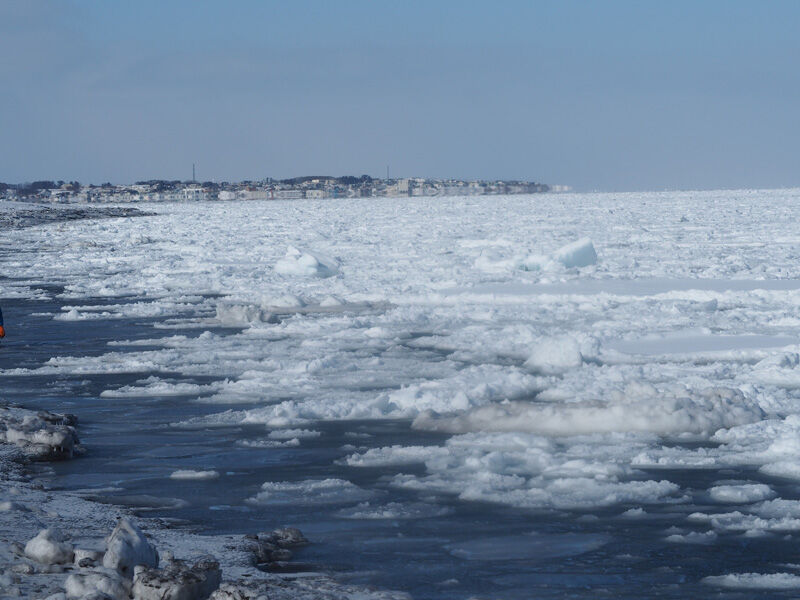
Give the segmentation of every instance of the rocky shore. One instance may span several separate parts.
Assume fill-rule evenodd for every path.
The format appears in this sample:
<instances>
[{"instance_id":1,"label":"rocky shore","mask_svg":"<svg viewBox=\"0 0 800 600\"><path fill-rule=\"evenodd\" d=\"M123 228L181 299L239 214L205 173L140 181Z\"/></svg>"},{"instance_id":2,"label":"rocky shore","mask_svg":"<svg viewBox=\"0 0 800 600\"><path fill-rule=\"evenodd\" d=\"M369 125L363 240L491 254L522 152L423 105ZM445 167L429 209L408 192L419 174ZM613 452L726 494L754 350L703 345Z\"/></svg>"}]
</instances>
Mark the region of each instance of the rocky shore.
<instances>
[{"instance_id":1,"label":"rocky shore","mask_svg":"<svg viewBox=\"0 0 800 600\"><path fill-rule=\"evenodd\" d=\"M0 412L0 597L48 600L281 600L286 599L321 600L345 599L408 600L407 594L344 585L320 573L276 574L274 570L291 571L287 567L295 549L309 543L300 531L291 527L243 536L206 536L170 528L158 520L136 519L123 508L98 504L72 494L46 491L29 473L30 461L69 459L81 451L75 417L5 405Z\"/></svg>"},{"instance_id":2,"label":"rocky shore","mask_svg":"<svg viewBox=\"0 0 800 600\"><path fill-rule=\"evenodd\" d=\"M118 206L64 205L50 204L42 204L31 202L10 202L0 200L0 225L4 228L19 228L84 219L128 217L143 216L154 214L134 207Z\"/></svg>"}]
</instances>

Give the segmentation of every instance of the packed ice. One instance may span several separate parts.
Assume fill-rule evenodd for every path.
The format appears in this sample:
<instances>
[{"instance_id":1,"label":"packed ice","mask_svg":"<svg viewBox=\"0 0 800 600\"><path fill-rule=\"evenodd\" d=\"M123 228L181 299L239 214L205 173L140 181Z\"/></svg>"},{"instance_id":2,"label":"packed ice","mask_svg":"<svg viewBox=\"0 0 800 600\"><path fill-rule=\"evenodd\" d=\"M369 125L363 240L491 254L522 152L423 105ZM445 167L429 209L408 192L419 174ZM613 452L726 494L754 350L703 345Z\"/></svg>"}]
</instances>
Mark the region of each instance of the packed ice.
<instances>
[{"instance_id":1,"label":"packed ice","mask_svg":"<svg viewBox=\"0 0 800 600\"><path fill-rule=\"evenodd\" d=\"M669 516L658 542L690 552L726 542L800 533L800 500L793 485L800 479L800 239L795 230L800 190L780 190L432 199L346 199L326 201L171 204L143 207L158 215L49 224L3 233L24 252L3 258L16 277L0 282L1 296L40 300L42 280L64 286L54 297L65 305L51 316L58 323L137 318L153 325L153 338L117 339L100 355L56 355L36 366L24 365L1 373L16 378L114 375L100 396L110 403L157 396L204 404L206 411L164 424L174 430L257 427L263 434L234 441L253 452L299 452L323 441L331 423L352 433L351 445L328 461L335 474L291 479L280 474L238 499L241 505L276 510L298 506L329 510L342 519L373 522L436 519L453 513L454 507L486 503L537 514L573 511L577 516L633 522ZM529 531L448 545L450 556L465 560L507 560L506 551L523 558L549 552L566 557L599 551L609 542L604 534L546 534ZM67 422L56 423L0 408L4 441L69 454L76 441ZM705 589L796 589L798 577L776 563L762 573L721 571L694 578ZM163 478L198 484L226 480L223 470L201 465L194 469L168 471ZM71 550L48 529L31 545L31 555L67 560ZM405 437L381 444L356 430L362 422L402 423ZM108 545L140 549L133 528ZM365 475L380 470L378 484L364 483ZM125 566L124 551L110 569ZM70 589L79 590L86 580L74 579Z\"/></svg>"}]
</instances>

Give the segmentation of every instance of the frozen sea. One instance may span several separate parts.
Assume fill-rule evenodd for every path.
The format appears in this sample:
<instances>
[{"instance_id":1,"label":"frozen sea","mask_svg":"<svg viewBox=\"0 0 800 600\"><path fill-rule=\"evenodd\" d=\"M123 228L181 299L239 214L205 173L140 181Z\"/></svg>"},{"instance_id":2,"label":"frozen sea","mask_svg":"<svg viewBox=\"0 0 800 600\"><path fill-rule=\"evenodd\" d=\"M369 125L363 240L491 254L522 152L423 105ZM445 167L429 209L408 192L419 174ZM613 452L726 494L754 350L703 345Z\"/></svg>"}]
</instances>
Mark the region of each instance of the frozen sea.
<instances>
[{"instance_id":1,"label":"frozen sea","mask_svg":"<svg viewBox=\"0 0 800 600\"><path fill-rule=\"evenodd\" d=\"M86 456L40 470L46 485L207 533L248 533L298 525L314 543L296 555L294 570L334 572L342 580L407 591L418 599L795 597L800 589L800 236L800 190L601 194L138 205L144 216L11 221L0 240L0 298L9 334L0 346L0 377L5 401L79 415Z\"/></svg>"}]
</instances>

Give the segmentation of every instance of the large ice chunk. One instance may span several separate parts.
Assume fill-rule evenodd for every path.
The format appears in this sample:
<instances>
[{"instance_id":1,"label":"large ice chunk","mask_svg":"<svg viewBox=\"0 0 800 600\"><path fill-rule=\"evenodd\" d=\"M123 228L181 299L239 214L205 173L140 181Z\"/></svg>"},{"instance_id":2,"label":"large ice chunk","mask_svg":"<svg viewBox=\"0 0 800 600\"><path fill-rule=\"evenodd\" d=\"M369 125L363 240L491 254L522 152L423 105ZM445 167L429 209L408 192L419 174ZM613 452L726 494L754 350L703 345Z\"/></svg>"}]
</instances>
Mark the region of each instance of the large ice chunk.
<instances>
[{"instance_id":1,"label":"large ice chunk","mask_svg":"<svg viewBox=\"0 0 800 600\"><path fill-rule=\"evenodd\" d=\"M114 570L101 568L87 574L73 574L68 577L65 583L67 598L74 599L89 597L96 597L91 594L101 594L101 598L109 598L113 600L128 600L130 596L130 582L123 578Z\"/></svg>"},{"instance_id":2,"label":"large ice chunk","mask_svg":"<svg viewBox=\"0 0 800 600\"><path fill-rule=\"evenodd\" d=\"M761 420L765 415L762 409L739 390L723 387L680 391L664 389L660 390L646 386L628 385L623 394L612 395L605 401L590 400L565 403L536 403L513 401L480 406L464 412L447 416L423 412L413 422L414 428L461 433L476 431L522 431L552 436L583 435L597 433L628 432L649 432L665 435L675 434L709 436L718 430Z\"/></svg>"},{"instance_id":3,"label":"large ice chunk","mask_svg":"<svg viewBox=\"0 0 800 600\"><path fill-rule=\"evenodd\" d=\"M586 267L597 263L597 255L591 239L585 237L562 247L553 254L553 258L568 268L577 267Z\"/></svg>"},{"instance_id":4,"label":"large ice chunk","mask_svg":"<svg viewBox=\"0 0 800 600\"><path fill-rule=\"evenodd\" d=\"M0 441L18 446L29 458L41 460L54 460L72 458L78 443L78 438L74 427L76 420L74 416L70 415L52 413L45 411L34 411L12 406L2 406L0 410Z\"/></svg>"},{"instance_id":5,"label":"large ice chunk","mask_svg":"<svg viewBox=\"0 0 800 600\"><path fill-rule=\"evenodd\" d=\"M73 547L71 543L67 542L65 537L60 530L52 528L42 530L25 545L25 555L31 559L44 564L61 564L73 562Z\"/></svg>"},{"instance_id":6,"label":"large ice chunk","mask_svg":"<svg viewBox=\"0 0 800 600\"><path fill-rule=\"evenodd\" d=\"M275 264L275 271L282 274L287 275L319 277L329 277L337 274L339 267L338 261L332 258L313 252L299 249L293 246L289 246L287 250L286 255Z\"/></svg>"},{"instance_id":7,"label":"large ice chunk","mask_svg":"<svg viewBox=\"0 0 800 600\"><path fill-rule=\"evenodd\" d=\"M141 530L128 519L121 519L116 526L106 541L107 549L103 559L103 565L108 568L115 569L127 577L133 577L133 567L140 565L151 567L157 567L159 560L158 552L148 541Z\"/></svg>"},{"instance_id":8,"label":"large ice chunk","mask_svg":"<svg viewBox=\"0 0 800 600\"><path fill-rule=\"evenodd\" d=\"M531 371L547 375L559 374L571 369L577 368L581 366L583 359L578 342L569 335L549 338L543 338L539 340L525 364Z\"/></svg>"},{"instance_id":9,"label":"large ice chunk","mask_svg":"<svg viewBox=\"0 0 800 600\"><path fill-rule=\"evenodd\" d=\"M151 569L147 568L137 569L133 585L133 596L138 600L205 600L218 588L221 580L221 572L218 561L210 556L202 558L189 568L183 561L175 560L169 561L163 569Z\"/></svg>"}]
</instances>

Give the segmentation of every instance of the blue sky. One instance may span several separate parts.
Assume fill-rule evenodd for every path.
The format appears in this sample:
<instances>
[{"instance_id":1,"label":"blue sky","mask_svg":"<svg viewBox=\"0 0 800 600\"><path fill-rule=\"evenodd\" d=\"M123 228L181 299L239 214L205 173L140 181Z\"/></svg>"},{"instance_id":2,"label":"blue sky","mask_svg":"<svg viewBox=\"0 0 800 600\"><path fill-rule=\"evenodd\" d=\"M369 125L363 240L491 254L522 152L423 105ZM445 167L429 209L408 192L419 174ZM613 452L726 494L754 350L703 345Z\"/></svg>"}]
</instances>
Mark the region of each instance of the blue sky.
<instances>
[{"instance_id":1,"label":"blue sky","mask_svg":"<svg viewBox=\"0 0 800 600\"><path fill-rule=\"evenodd\" d=\"M47 179L126 182L150 178L189 178L195 161L200 179L230 180L315 174L384 174L388 163L393 176L526 179L572 185L579 190L625 190L800 186L797 145L800 134L800 2L694 2L352 1L69 1L3 0L0 7L0 71L5 90L0 94L0 181Z\"/></svg>"}]
</instances>

